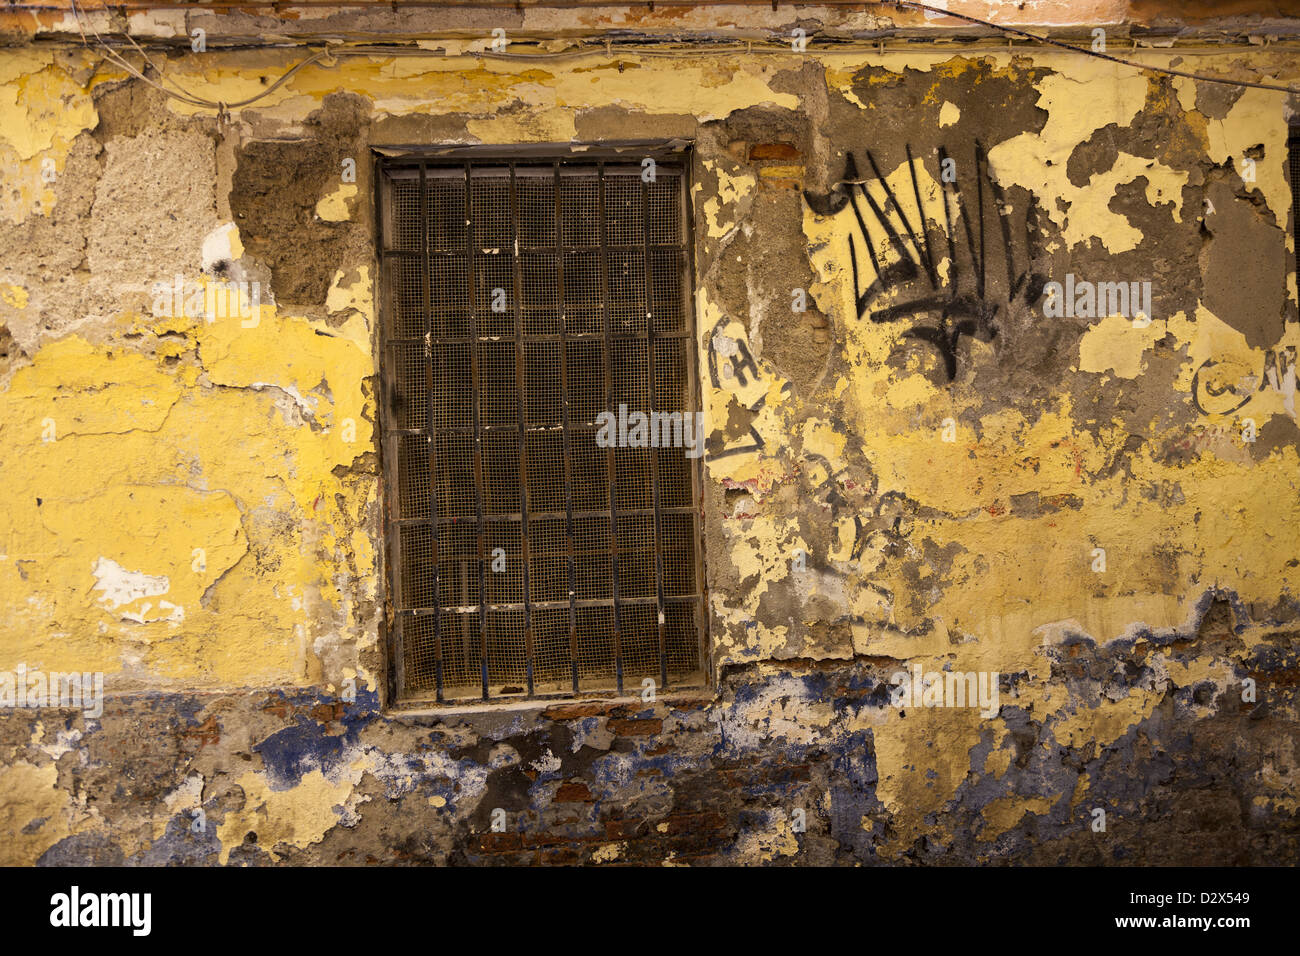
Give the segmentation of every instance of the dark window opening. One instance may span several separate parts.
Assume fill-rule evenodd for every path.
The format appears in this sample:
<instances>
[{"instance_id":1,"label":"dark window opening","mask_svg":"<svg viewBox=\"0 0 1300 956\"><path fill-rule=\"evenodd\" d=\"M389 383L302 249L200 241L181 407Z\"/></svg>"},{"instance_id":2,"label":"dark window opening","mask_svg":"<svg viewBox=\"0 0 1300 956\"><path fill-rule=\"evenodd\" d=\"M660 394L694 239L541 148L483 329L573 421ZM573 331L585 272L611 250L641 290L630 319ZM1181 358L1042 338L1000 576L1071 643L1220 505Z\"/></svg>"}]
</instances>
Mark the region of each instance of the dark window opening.
<instances>
[{"instance_id":1,"label":"dark window opening","mask_svg":"<svg viewBox=\"0 0 1300 956\"><path fill-rule=\"evenodd\" d=\"M380 161L381 247L384 293L383 428L393 685L398 701L491 699L641 692L647 678L660 690L703 683L702 564L699 539L699 456L681 431L660 430L658 447L619 440L617 427L601 433L602 413L673 413L682 424L698 410L685 157L679 151L518 153L514 158L469 150Z\"/></svg>"}]
</instances>

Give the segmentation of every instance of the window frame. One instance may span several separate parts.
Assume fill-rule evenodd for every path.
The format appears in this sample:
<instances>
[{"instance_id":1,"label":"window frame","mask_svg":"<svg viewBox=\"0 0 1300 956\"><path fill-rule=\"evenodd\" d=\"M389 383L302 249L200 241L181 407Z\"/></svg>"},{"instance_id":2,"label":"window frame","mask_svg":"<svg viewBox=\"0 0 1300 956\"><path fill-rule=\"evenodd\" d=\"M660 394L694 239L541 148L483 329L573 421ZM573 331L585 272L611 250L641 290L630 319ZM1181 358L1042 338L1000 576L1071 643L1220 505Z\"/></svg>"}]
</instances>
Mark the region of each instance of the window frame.
<instances>
[{"instance_id":1,"label":"window frame","mask_svg":"<svg viewBox=\"0 0 1300 956\"><path fill-rule=\"evenodd\" d=\"M1297 295L1300 296L1300 178L1296 173L1296 166L1300 164L1300 123L1293 122L1288 128L1286 162L1287 177L1292 199L1292 223L1293 257L1292 265L1297 275Z\"/></svg>"},{"instance_id":2,"label":"window frame","mask_svg":"<svg viewBox=\"0 0 1300 956\"><path fill-rule=\"evenodd\" d=\"M694 408L704 410L697 304L693 194L695 152L691 140L675 139L505 145L376 145L371 147L376 275L376 406L381 510L382 612L380 626L387 705L395 709L497 710L504 707L572 700L623 698L641 694L642 686L625 686L621 668L616 668L614 688L571 687L559 692L539 691L530 684L522 693L488 695L486 679L482 696L446 698L440 680L435 689L409 691L404 687L398 616L404 613L398 606L400 564L395 553L400 546L392 519L398 490L394 439L400 438L388 401L396 386L395 370L388 354L395 313L385 272L386 233L391 223L385 180L390 169L490 164L567 166L641 163L646 157L674 165L681 178L684 305L682 341L689 343L686 391ZM660 674L655 676L657 695L709 689L715 684L710 639L709 589L704 544L705 514L704 454L688 462L695 524L692 539L697 579L693 597L698 660L697 680L668 683L664 636L662 572L656 571L656 599L651 606L659 609ZM494 604L481 593L478 604L483 613ZM656 549L656 566L661 564L663 552ZM649 349L654 340L652 331L645 340ZM557 233L556 255L563 254ZM611 555L617 551L611 537ZM619 607L616 597L608 606Z\"/></svg>"}]
</instances>

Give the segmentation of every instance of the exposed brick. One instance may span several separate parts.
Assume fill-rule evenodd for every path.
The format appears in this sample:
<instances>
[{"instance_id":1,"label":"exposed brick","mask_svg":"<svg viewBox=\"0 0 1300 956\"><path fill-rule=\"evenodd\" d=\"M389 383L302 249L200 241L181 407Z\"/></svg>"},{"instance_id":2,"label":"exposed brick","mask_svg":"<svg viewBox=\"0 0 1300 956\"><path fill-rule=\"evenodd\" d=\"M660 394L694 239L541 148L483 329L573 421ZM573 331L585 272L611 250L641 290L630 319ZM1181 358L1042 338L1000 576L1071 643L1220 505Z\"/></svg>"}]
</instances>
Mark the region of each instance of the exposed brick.
<instances>
[{"instance_id":1,"label":"exposed brick","mask_svg":"<svg viewBox=\"0 0 1300 956\"><path fill-rule=\"evenodd\" d=\"M608 728L612 733L622 736L646 736L658 734L662 731L662 719L611 719L608 724Z\"/></svg>"},{"instance_id":2,"label":"exposed brick","mask_svg":"<svg viewBox=\"0 0 1300 956\"><path fill-rule=\"evenodd\" d=\"M492 832L480 835L479 846L482 851L487 853L512 851L520 849L522 845L521 835L516 832Z\"/></svg>"},{"instance_id":3,"label":"exposed brick","mask_svg":"<svg viewBox=\"0 0 1300 956\"><path fill-rule=\"evenodd\" d=\"M572 836L568 834L561 834L542 831L540 832L528 832L523 834L523 846L531 848L537 848L563 844L572 840Z\"/></svg>"},{"instance_id":4,"label":"exposed brick","mask_svg":"<svg viewBox=\"0 0 1300 956\"><path fill-rule=\"evenodd\" d=\"M667 825L667 833L671 835L689 832L720 829L726 826L726 819L722 814L715 812L706 812L695 814L680 814L667 817L661 822Z\"/></svg>"},{"instance_id":5,"label":"exposed brick","mask_svg":"<svg viewBox=\"0 0 1300 956\"><path fill-rule=\"evenodd\" d=\"M594 703L583 703L561 704L546 708L541 715L544 719L556 721L564 721L588 718L604 714L608 708L605 704L598 702Z\"/></svg>"},{"instance_id":6,"label":"exposed brick","mask_svg":"<svg viewBox=\"0 0 1300 956\"><path fill-rule=\"evenodd\" d=\"M196 727L182 729L181 734L187 741L197 740L200 749L205 746L220 744L220 727L215 716L212 716Z\"/></svg>"},{"instance_id":7,"label":"exposed brick","mask_svg":"<svg viewBox=\"0 0 1300 956\"><path fill-rule=\"evenodd\" d=\"M547 848L539 851L538 862L545 865L580 865L585 859L585 848L578 846L570 846L566 845Z\"/></svg>"},{"instance_id":8,"label":"exposed brick","mask_svg":"<svg viewBox=\"0 0 1300 956\"><path fill-rule=\"evenodd\" d=\"M606 837L610 840L622 840L633 839L643 835L648 831L644 820L630 819L610 820L606 822Z\"/></svg>"},{"instance_id":9,"label":"exposed brick","mask_svg":"<svg viewBox=\"0 0 1300 956\"><path fill-rule=\"evenodd\" d=\"M589 788L580 781L570 781L560 785L553 800L557 803L572 802L592 802L593 798Z\"/></svg>"},{"instance_id":10,"label":"exposed brick","mask_svg":"<svg viewBox=\"0 0 1300 956\"><path fill-rule=\"evenodd\" d=\"M754 144L749 151L749 160L795 160L800 158L801 154L793 145L784 143L767 143L765 144Z\"/></svg>"},{"instance_id":11,"label":"exposed brick","mask_svg":"<svg viewBox=\"0 0 1300 956\"><path fill-rule=\"evenodd\" d=\"M293 709L289 703L282 698L276 697L272 697L261 708L262 712L273 715L282 719L288 719L289 716Z\"/></svg>"},{"instance_id":12,"label":"exposed brick","mask_svg":"<svg viewBox=\"0 0 1300 956\"><path fill-rule=\"evenodd\" d=\"M572 844L596 842L602 842L606 840L605 832L595 831L586 833L539 831L529 831L522 835L523 846L527 848L540 848L565 844Z\"/></svg>"},{"instance_id":13,"label":"exposed brick","mask_svg":"<svg viewBox=\"0 0 1300 956\"><path fill-rule=\"evenodd\" d=\"M322 703L313 707L310 711L310 716L313 720L324 723L340 720L343 716L345 711L344 706L341 702L337 702L329 704Z\"/></svg>"},{"instance_id":14,"label":"exposed brick","mask_svg":"<svg viewBox=\"0 0 1300 956\"><path fill-rule=\"evenodd\" d=\"M732 841L732 834L724 830L697 830L689 832L672 835L661 844L667 849L681 857L716 850Z\"/></svg>"}]
</instances>

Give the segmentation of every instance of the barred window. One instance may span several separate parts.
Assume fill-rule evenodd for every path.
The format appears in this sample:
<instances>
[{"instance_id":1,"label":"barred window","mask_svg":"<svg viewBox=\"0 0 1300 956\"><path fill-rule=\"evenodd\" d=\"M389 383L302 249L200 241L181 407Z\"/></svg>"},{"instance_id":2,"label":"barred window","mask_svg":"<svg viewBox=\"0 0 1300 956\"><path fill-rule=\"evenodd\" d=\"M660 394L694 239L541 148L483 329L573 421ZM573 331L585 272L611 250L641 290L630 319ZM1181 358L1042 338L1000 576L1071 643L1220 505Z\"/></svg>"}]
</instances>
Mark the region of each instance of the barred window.
<instances>
[{"instance_id":1,"label":"barred window","mask_svg":"<svg viewBox=\"0 0 1300 956\"><path fill-rule=\"evenodd\" d=\"M650 678L658 690L702 684L704 617L699 529L699 471L703 442L693 318L685 154L641 143L638 149L488 150L469 146L379 159L383 288L382 422L389 585L387 608L393 691L398 702L518 699L640 692Z\"/></svg>"},{"instance_id":2,"label":"barred window","mask_svg":"<svg viewBox=\"0 0 1300 956\"><path fill-rule=\"evenodd\" d=\"M1300 235L1300 128L1292 127L1289 132L1288 145L1288 170L1293 202L1293 215L1292 222L1294 251L1297 270L1297 281L1300 282L1300 241L1295 241L1295 237Z\"/></svg>"}]
</instances>

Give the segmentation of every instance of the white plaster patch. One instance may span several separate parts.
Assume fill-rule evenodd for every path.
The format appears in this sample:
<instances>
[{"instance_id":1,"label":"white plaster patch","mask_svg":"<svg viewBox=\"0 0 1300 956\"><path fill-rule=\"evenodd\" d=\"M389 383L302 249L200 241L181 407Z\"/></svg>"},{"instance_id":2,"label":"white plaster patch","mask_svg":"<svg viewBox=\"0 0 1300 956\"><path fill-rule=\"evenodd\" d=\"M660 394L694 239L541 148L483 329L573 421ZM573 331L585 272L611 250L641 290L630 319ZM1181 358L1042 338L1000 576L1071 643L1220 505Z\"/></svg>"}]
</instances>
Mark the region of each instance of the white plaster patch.
<instances>
[{"instance_id":1,"label":"white plaster patch","mask_svg":"<svg viewBox=\"0 0 1300 956\"><path fill-rule=\"evenodd\" d=\"M201 249L201 267L204 272L211 272L218 263L235 261L243 255L243 249L236 225L232 222L226 222L214 229L204 238Z\"/></svg>"},{"instance_id":2,"label":"white plaster patch","mask_svg":"<svg viewBox=\"0 0 1300 956\"><path fill-rule=\"evenodd\" d=\"M956 124L960 118L961 112L959 107L955 104L949 101L945 101L941 108L939 118L939 125L942 129Z\"/></svg>"},{"instance_id":3,"label":"white plaster patch","mask_svg":"<svg viewBox=\"0 0 1300 956\"><path fill-rule=\"evenodd\" d=\"M557 757L553 755L552 751L548 748L543 755L530 764L531 768L542 774L556 772L560 770L562 766L562 761Z\"/></svg>"},{"instance_id":4,"label":"white plaster patch","mask_svg":"<svg viewBox=\"0 0 1300 956\"><path fill-rule=\"evenodd\" d=\"M175 814L185 810L201 807L204 778L200 775L195 773L190 775L177 787L172 791L164 795L164 802L170 813Z\"/></svg>"},{"instance_id":5,"label":"white plaster patch","mask_svg":"<svg viewBox=\"0 0 1300 956\"><path fill-rule=\"evenodd\" d=\"M153 608L152 602L145 602L138 612L130 611L122 612L121 619L127 621L140 624L163 622L169 622L178 623L184 620L184 608L166 601L160 601L155 615L149 617L149 613Z\"/></svg>"},{"instance_id":6,"label":"white plaster patch","mask_svg":"<svg viewBox=\"0 0 1300 956\"><path fill-rule=\"evenodd\" d=\"M170 580L166 575L153 576L137 571L129 571L116 562L101 556L96 562L92 572L96 580L94 589L104 591L103 596L99 600L113 610L142 598L159 596L168 592L170 588Z\"/></svg>"},{"instance_id":7,"label":"white plaster patch","mask_svg":"<svg viewBox=\"0 0 1300 956\"><path fill-rule=\"evenodd\" d=\"M46 733L44 722L37 721L34 727L30 742L53 760L57 760L65 754L74 750L83 736L81 731L73 729L56 729L55 742L51 744L42 743Z\"/></svg>"},{"instance_id":8,"label":"white plaster patch","mask_svg":"<svg viewBox=\"0 0 1300 956\"><path fill-rule=\"evenodd\" d=\"M251 383L248 387L255 390L270 389L277 389L292 399L295 405L304 417L313 417L315 413L317 398L307 398L294 385L279 385L258 381Z\"/></svg>"}]
</instances>

